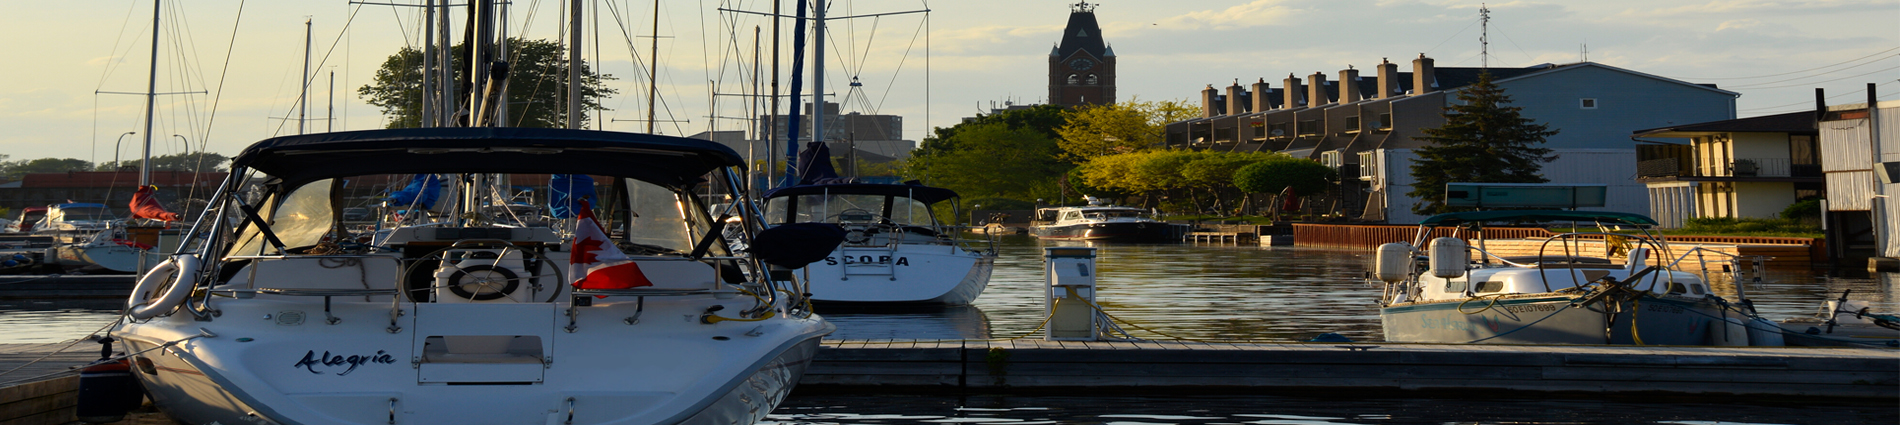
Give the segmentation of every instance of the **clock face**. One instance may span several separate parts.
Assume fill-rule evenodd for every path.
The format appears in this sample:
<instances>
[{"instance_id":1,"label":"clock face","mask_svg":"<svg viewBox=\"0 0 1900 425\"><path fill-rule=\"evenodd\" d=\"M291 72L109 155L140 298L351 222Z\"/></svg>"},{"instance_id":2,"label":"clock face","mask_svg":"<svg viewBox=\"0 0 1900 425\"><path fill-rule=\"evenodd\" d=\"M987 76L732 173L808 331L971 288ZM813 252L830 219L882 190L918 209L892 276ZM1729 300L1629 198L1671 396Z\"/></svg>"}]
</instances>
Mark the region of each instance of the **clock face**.
<instances>
[{"instance_id":1,"label":"clock face","mask_svg":"<svg viewBox=\"0 0 1900 425\"><path fill-rule=\"evenodd\" d=\"M1093 62L1087 59L1078 58L1070 62L1069 65L1072 69L1079 70L1087 70L1092 68L1094 64Z\"/></svg>"}]
</instances>

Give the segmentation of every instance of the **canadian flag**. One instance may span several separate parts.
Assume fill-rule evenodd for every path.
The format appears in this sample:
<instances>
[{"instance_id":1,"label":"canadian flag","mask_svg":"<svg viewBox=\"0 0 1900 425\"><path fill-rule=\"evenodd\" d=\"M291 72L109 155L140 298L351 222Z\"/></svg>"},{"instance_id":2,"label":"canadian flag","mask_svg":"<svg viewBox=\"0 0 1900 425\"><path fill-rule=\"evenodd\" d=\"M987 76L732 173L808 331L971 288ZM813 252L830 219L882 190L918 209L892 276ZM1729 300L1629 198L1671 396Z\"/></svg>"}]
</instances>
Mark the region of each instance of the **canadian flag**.
<instances>
[{"instance_id":1,"label":"canadian flag","mask_svg":"<svg viewBox=\"0 0 1900 425\"><path fill-rule=\"evenodd\" d=\"M569 274L574 278L573 287L583 289L620 289L653 285L636 264L613 244L595 218L590 206L583 200L580 205L570 256Z\"/></svg>"}]
</instances>

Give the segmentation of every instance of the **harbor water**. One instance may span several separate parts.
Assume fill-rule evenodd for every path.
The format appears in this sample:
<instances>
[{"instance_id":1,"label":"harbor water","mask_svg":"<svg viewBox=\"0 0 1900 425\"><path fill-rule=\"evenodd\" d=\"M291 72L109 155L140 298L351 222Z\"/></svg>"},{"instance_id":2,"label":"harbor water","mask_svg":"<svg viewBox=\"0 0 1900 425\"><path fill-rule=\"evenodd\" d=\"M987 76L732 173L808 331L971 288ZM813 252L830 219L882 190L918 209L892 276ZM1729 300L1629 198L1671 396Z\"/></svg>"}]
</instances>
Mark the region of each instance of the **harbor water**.
<instances>
[{"instance_id":1,"label":"harbor water","mask_svg":"<svg viewBox=\"0 0 1900 425\"><path fill-rule=\"evenodd\" d=\"M1484 398L1424 394L1408 399L1373 399L1339 395L1296 397L1235 394L902 395L814 394L799 392L785 402L766 424L902 424L906 423L1045 424L1166 424L1626 423L1725 424L1900 423L1900 407L1892 405L1800 405L1772 400L1593 400ZM1291 342L1330 332L1368 343L1382 341L1377 307L1380 285L1364 282L1369 252L1318 248L1158 244L1146 245L1057 242L1062 246L1098 247L1098 302L1137 338ZM830 339L925 339L944 340L1031 337L1043 314L1042 246L1056 246L1025 237L1004 237L999 246L999 258L989 287L972 307L820 310L839 327ZM1852 289L1851 299L1870 301L1876 311L1895 311L1900 275L1885 274L1866 279L1821 278L1802 270L1772 270L1758 283L1743 275L1741 286L1764 316L1776 320L1815 314L1822 302ZM89 334L113 321L122 300L0 300L0 343L58 343ZM1737 287L1730 275L1710 275L1717 291L1734 300Z\"/></svg>"}]
</instances>

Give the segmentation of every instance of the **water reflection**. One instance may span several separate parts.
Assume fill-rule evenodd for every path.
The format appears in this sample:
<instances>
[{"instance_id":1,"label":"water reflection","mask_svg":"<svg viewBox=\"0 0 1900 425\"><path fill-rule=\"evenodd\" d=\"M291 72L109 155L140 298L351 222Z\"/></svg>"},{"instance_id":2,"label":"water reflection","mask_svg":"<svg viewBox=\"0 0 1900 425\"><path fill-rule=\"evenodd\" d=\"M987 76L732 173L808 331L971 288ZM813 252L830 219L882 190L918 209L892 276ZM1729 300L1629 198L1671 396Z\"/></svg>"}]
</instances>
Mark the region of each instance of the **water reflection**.
<instances>
[{"instance_id":1,"label":"water reflection","mask_svg":"<svg viewBox=\"0 0 1900 425\"><path fill-rule=\"evenodd\" d=\"M1855 405L1821 406L1767 403L1653 403L1536 399L1417 399L1343 397L1325 398L1285 397L1250 395L1145 396L924 396L878 395L860 396L802 395L790 398L762 424L802 425L813 424L925 424L938 423L1005 424L1409 424L1413 423L1524 424L1624 423L1637 424L1713 424L1900 423L1900 414L1890 405Z\"/></svg>"},{"instance_id":2,"label":"water reflection","mask_svg":"<svg viewBox=\"0 0 1900 425\"><path fill-rule=\"evenodd\" d=\"M841 313L821 307L819 311L838 323L840 329L831 339L920 339L974 338L970 332L940 330L947 326L958 329L985 328L994 339L1026 335L1041 322L1044 308L1042 246L1089 246L1098 248L1098 301L1111 315L1165 335L1128 329L1139 337L1274 341L1304 340L1329 331L1362 341L1382 341L1377 302L1380 286L1363 283L1370 252L1319 248L1160 244L1108 244L1068 241L1045 243L1031 237L1004 237L990 286L975 304L975 316L961 310ZM1875 311L1897 311L1895 294L1900 292L1900 274L1880 274L1869 280L1816 277L1805 270L1770 270L1758 282L1744 276L1742 288L1764 316L1774 320L1813 315L1823 302L1851 289L1853 299L1871 301ZM1710 273L1711 286L1721 295L1735 300L1737 291L1731 275Z\"/></svg>"},{"instance_id":3,"label":"water reflection","mask_svg":"<svg viewBox=\"0 0 1900 425\"><path fill-rule=\"evenodd\" d=\"M0 343L47 343L73 340L90 334L118 320L118 311L125 301L113 299L80 299L70 300L48 299L0 299L0 337Z\"/></svg>"},{"instance_id":4,"label":"water reflection","mask_svg":"<svg viewBox=\"0 0 1900 425\"><path fill-rule=\"evenodd\" d=\"M878 307L863 306L819 306L823 316L839 329L826 338L833 339L862 340L893 339L928 339L945 340L988 339L992 336L989 321L980 308L973 306L926 307L912 306Z\"/></svg>"}]
</instances>

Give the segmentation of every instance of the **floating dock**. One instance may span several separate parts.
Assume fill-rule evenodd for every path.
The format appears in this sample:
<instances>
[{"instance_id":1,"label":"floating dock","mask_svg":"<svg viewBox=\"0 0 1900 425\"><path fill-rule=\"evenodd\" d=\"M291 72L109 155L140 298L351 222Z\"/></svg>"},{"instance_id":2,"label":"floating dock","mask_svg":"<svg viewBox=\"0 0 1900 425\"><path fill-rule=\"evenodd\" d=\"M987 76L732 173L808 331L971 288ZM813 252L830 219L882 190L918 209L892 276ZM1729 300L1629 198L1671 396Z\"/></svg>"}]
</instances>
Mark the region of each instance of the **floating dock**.
<instances>
[{"instance_id":1,"label":"floating dock","mask_svg":"<svg viewBox=\"0 0 1900 425\"><path fill-rule=\"evenodd\" d=\"M870 393L1030 393L1087 388L1090 393L1141 394L1244 391L1251 394L1309 395L1318 392L1387 393L1445 397L1433 391L1454 390L1460 398L1482 394L1544 394L1576 398L1619 396L1704 398L1744 396L1890 403L1900 398L1900 350L1853 348L1398 344L1392 343L1291 343L1159 341L1130 342L1015 340L976 341L890 340L827 340L798 386L803 391ZM64 372L98 358L97 344L83 342L76 344L0 344L0 372L31 364L0 377L0 424L59 424L69 422L77 388L75 376Z\"/></svg>"}]
</instances>

